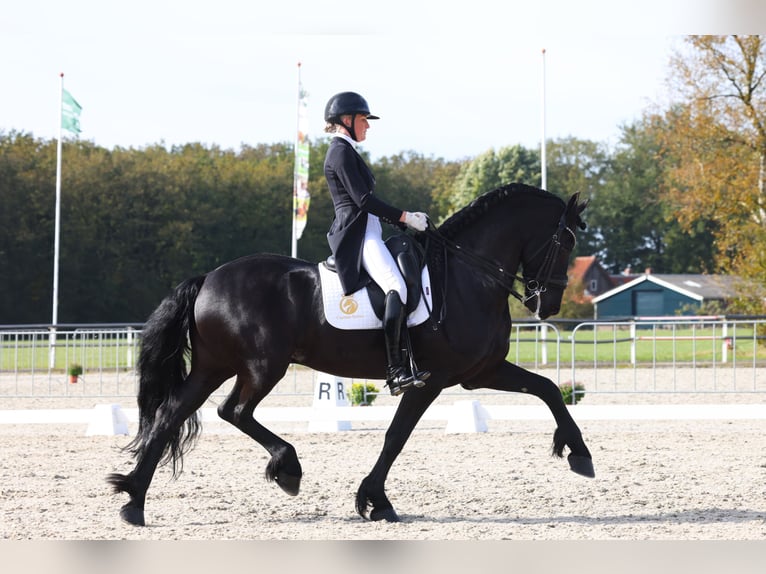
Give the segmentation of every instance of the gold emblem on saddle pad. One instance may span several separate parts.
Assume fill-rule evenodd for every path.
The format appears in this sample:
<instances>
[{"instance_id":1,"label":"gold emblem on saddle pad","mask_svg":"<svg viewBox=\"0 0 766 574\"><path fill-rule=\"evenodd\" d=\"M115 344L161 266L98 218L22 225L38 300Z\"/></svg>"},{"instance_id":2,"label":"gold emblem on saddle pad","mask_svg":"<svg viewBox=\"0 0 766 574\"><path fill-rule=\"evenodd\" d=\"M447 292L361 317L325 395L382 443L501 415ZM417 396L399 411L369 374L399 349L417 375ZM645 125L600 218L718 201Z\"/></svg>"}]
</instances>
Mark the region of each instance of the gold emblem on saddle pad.
<instances>
[{"instance_id":1,"label":"gold emblem on saddle pad","mask_svg":"<svg viewBox=\"0 0 766 574\"><path fill-rule=\"evenodd\" d=\"M339 307L341 312L347 315L351 315L355 313L358 309L359 305L355 299L351 296L343 296L340 301Z\"/></svg>"}]
</instances>

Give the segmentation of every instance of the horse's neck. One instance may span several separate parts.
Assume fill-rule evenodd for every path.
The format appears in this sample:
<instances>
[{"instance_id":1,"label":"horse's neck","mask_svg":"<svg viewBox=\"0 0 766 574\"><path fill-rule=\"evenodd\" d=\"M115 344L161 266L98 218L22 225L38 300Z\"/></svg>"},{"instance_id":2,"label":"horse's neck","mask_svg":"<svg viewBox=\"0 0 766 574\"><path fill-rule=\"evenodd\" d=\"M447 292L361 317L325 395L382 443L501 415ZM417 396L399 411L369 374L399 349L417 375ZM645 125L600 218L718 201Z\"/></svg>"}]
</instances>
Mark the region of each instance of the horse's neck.
<instances>
[{"instance_id":1,"label":"horse's neck","mask_svg":"<svg viewBox=\"0 0 766 574\"><path fill-rule=\"evenodd\" d=\"M495 233L472 233L457 237L453 240L459 250L451 249L447 255L446 267L442 270L446 275L437 271L435 283L442 286L445 291L448 307L457 305L466 312L475 313L483 313L504 308L507 303L508 293L519 264L520 250L520 242L512 238L502 237Z\"/></svg>"},{"instance_id":2,"label":"horse's neck","mask_svg":"<svg viewBox=\"0 0 766 574\"><path fill-rule=\"evenodd\" d=\"M514 274L519 264L521 253L521 243L518 231L520 227L519 222L511 218L503 225L486 223L477 222L469 229L460 234L453 241L463 249L468 250L491 262L502 265L506 272Z\"/></svg>"}]
</instances>

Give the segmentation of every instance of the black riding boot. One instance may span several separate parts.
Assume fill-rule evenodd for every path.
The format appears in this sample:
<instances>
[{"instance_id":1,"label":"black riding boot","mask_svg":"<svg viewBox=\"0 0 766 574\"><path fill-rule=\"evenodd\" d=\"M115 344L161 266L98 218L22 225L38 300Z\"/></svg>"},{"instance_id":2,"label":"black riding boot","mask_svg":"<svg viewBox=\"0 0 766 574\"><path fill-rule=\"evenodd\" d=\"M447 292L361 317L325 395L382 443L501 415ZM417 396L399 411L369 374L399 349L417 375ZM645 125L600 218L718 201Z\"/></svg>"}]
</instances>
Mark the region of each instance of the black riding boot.
<instances>
[{"instance_id":1,"label":"black riding boot","mask_svg":"<svg viewBox=\"0 0 766 574\"><path fill-rule=\"evenodd\" d=\"M392 290L387 293L385 300L385 308L383 322L383 327L386 345L387 360L386 383L390 390L392 396L399 396L408 388L413 385L422 386L424 380L430 376L430 372L420 372L413 374L408 371L405 365L401 341L402 329L406 329L404 323L406 319L406 311L398 293Z\"/></svg>"}]
</instances>

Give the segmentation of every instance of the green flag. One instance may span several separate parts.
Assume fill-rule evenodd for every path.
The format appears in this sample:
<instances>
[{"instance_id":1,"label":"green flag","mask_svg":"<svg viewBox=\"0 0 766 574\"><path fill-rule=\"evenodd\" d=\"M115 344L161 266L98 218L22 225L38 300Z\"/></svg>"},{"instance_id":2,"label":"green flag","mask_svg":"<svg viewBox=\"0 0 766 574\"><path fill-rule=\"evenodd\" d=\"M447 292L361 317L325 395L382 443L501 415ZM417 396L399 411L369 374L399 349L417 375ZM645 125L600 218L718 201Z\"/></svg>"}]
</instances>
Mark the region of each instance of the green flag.
<instances>
[{"instance_id":1,"label":"green flag","mask_svg":"<svg viewBox=\"0 0 766 574\"><path fill-rule=\"evenodd\" d=\"M68 91L64 89L62 96L62 128L74 133L81 133L79 118L82 108L78 102L74 99Z\"/></svg>"}]
</instances>

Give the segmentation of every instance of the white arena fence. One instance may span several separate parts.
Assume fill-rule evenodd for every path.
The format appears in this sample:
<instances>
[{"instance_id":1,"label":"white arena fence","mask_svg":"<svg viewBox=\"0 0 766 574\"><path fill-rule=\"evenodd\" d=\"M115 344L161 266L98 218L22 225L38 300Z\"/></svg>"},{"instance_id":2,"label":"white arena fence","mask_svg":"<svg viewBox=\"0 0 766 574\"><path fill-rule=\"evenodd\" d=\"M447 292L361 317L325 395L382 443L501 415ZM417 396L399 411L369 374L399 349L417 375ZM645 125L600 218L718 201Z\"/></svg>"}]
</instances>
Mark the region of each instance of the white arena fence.
<instances>
[{"instance_id":1,"label":"white arena fence","mask_svg":"<svg viewBox=\"0 0 766 574\"><path fill-rule=\"evenodd\" d=\"M509 360L531 370L541 372L559 384L572 384L583 393L766 393L766 317L661 317L657 318L634 318L618 321L515 321L510 336ZM0 397L93 397L106 398L135 397L137 389L135 366L140 346L142 324L122 325L43 325L0 325ZM313 396L317 373L300 366L293 366L272 393L284 395ZM82 366L82 373L74 381L68 374L74 364ZM213 396L224 396L231 388L231 381L224 384ZM490 391L476 391L472 396L498 394ZM381 389L383 381L370 381ZM348 389L355 382L369 381L346 381Z\"/></svg>"}]
</instances>

